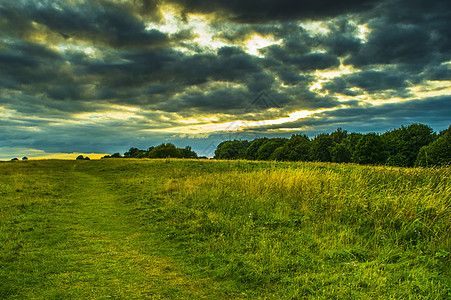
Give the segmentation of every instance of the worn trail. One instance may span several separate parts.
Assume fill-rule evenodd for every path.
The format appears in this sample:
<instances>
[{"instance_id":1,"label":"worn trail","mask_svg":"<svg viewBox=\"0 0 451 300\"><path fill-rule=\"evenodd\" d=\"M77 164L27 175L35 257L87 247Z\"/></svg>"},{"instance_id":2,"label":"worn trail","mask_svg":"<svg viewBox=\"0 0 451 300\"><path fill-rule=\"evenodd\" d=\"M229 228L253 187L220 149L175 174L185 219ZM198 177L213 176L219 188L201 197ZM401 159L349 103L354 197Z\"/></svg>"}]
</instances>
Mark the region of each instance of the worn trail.
<instances>
[{"instance_id":1,"label":"worn trail","mask_svg":"<svg viewBox=\"0 0 451 300\"><path fill-rule=\"evenodd\" d=\"M71 191L60 204L46 205L34 211L32 218L26 210L28 226L34 231L21 236L23 244L11 261L2 263L2 268L13 270L16 274L3 279L3 296L8 299L167 299L180 297L196 299L206 297L203 293L205 283L184 274L172 259L164 256L158 244L152 237L152 233L145 231L136 221L135 212L132 206L120 201L120 192L110 190L108 180L79 167L60 173L67 182ZM36 198L34 208L40 204Z\"/></svg>"}]
</instances>

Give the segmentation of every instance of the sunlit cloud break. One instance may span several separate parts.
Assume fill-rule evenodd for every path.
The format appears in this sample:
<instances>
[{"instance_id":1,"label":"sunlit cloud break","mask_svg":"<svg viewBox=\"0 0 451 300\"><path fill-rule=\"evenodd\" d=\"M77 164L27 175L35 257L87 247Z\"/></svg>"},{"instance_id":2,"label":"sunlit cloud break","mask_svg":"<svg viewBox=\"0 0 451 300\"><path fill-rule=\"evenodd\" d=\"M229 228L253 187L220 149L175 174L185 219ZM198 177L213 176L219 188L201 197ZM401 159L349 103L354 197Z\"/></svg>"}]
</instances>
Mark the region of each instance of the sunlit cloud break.
<instances>
[{"instance_id":1,"label":"sunlit cloud break","mask_svg":"<svg viewBox=\"0 0 451 300\"><path fill-rule=\"evenodd\" d=\"M202 134L215 132L226 131L239 131L245 129L252 129L253 127L257 127L275 125L293 122L305 118L310 117L323 112L335 110L336 109L322 109L314 111L307 111L307 110L290 113L288 117L281 118L270 120L272 119L266 119L253 121L243 120L237 120L228 122L220 123L213 123L194 125L183 126L161 129L145 129L142 131L156 131L173 133L190 134Z\"/></svg>"}]
</instances>

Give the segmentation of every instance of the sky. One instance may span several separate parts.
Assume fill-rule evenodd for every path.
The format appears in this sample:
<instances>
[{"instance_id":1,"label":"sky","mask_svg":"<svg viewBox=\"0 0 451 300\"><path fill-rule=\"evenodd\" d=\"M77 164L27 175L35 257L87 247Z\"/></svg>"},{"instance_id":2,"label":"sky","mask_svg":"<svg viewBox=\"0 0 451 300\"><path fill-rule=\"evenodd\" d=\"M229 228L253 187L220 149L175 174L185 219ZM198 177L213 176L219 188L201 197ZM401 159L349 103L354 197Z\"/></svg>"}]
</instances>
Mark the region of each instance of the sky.
<instances>
[{"instance_id":1,"label":"sky","mask_svg":"<svg viewBox=\"0 0 451 300\"><path fill-rule=\"evenodd\" d=\"M227 0L134 0L130 1L114 0L0 0L0 159L6 160L21 156L50 158L75 157L80 153L125 153L131 146L143 149L170 142L180 147L190 146L200 155L212 156L219 141L231 139L252 139L260 137L286 137L301 133L312 137L323 132L331 132L340 127L351 132L382 132L415 123L427 124L437 131L449 128L451 120L451 2L443 0L387 0L383 1L353 0L342 1L328 0L303 1L299 0Z\"/></svg>"}]
</instances>

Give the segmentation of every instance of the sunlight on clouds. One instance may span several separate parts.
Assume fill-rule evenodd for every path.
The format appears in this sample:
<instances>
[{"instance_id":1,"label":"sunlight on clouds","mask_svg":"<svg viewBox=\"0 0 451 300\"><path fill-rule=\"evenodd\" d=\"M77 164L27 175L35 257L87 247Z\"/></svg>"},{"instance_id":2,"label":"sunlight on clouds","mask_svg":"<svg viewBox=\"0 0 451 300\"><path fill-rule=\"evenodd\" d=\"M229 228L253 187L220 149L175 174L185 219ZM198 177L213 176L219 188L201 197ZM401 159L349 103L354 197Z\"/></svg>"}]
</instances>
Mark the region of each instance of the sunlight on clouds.
<instances>
[{"instance_id":1,"label":"sunlight on clouds","mask_svg":"<svg viewBox=\"0 0 451 300\"><path fill-rule=\"evenodd\" d=\"M214 116L210 117L194 118L185 118L178 121L179 122L183 124L197 124L201 123L214 122L218 121L218 117Z\"/></svg>"},{"instance_id":2,"label":"sunlight on clouds","mask_svg":"<svg viewBox=\"0 0 451 300\"><path fill-rule=\"evenodd\" d=\"M370 34L370 30L367 25L368 24L364 24L362 25L358 25L359 34L356 36L359 37L362 41L363 42L367 42L369 34Z\"/></svg>"},{"instance_id":3,"label":"sunlight on clouds","mask_svg":"<svg viewBox=\"0 0 451 300\"><path fill-rule=\"evenodd\" d=\"M197 36L193 41L204 47L209 48L217 49L228 45L223 42L216 40L212 37L217 33L209 26L206 20L203 16L190 15L188 25Z\"/></svg>"},{"instance_id":4,"label":"sunlight on clouds","mask_svg":"<svg viewBox=\"0 0 451 300\"><path fill-rule=\"evenodd\" d=\"M248 53L255 56L264 57L258 50L265 47L276 44L280 44L282 40L275 41L272 39L264 38L258 35L254 35L253 37L246 41L246 48Z\"/></svg>"},{"instance_id":5,"label":"sunlight on clouds","mask_svg":"<svg viewBox=\"0 0 451 300\"><path fill-rule=\"evenodd\" d=\"M284 131L288 132L295 131L301 131L306 129L308 127L299 127L297 128L279 128L275 130L267 130L270 131Z\"/></svg>"},{"instance_id":6,"label":"sunlight on clouds","mask_svg":"<svg viewBox=\"0 0 451 300\"><path fill-rule=\"evenodd\" d=\"M414 86L409 89L413 96L404 98L394 97L390 99L369 99L368 95L364 98L359 99L361 104L371 105L378 106L393 103L401 103L410 101L415 100L451 95L451 81L442 81L438 82L430 81L420 86Z\"/></svg>"},{"instance_id":7,"label":"sunlight on clouds","mask_svg":"<svg viewBox=\"0 0 451 300\"><path fill-rule=\"evenodd\" d=\"M310 91L321 90L322 88L322 83L326 81L322 80L318 80L318 81L312 84L309 89Z\"/></svg>"},{"instance_id":8,"label":"sunlight on clouds","mask_svg":"<svg viewBox=\"0 0 451 300\"><path fill-rule=\"evenodd\" d=\"M154 23L146 23L146 30L151 30L155 29L170 34L174 34L183 30L191 30L197 37L191 42L198 43L201 47L216 49L226 45L225 43L215 40L213 37L216 32L208 25L208 21L203 16L193 15L188 15L186 21L177 16L178 12L169 7L165 7L163 11L164 21L162 24ZM183 52L192 52L192 51L183 47L173 47L177 50Z\"/></svg>"},{"instance_id":9,"label":"sunlight on clouds","mask_svg":"<svg viewBox=\"0 0 451 300\"><path fill-rule=\"evenodd\" d=\"M151 23L146 24L146 30L151 30L155 29L166 33L173 34L179 31L182 25L183 25L182 21L178 18L176 16L175 12L171 11L165 11L163 12L162 13L164 18L164 22L163 24L159 24Z\"/></svg>"},{"instance_id":10,"label":"sunlight on clouds","mask_svg":"<svg viewBox=\"0 0 451 300\"><path fill-rule=\"evenodd\" d=\"M451 95L451 81L428 81L428 82L420 86L415 86L410 89L417 97L422 98L431 97L444 96Z\"/></svg>"},{"instance_id":11,"label":"sunlight on clouds","mask_svg":"<svg viewBox=\"0 0 451 300\"><path fill-rule=\"evenodd\" d=\"M89 112L74 114L73 116L77 122L84 121L112 121L121 120L136 119L140 119L145 118L138 114L142 109L136 107L123 105L115 105L105 105L99 106L104 109L104 111L98 112Z\"/></svg>"},{"instance_id":12,"label":"sunlight on clouds","mask_svg":"<svg viewBox=\"0 0 451 300\"><path fill-rule=\"evenodd\" d=\"M97 58L102 56L102 54L100 50L91 46L88 46L84 44L79 44L61 43L63 44L58 44L54 46L50 46L50 49L51 48L62 53L69 51L79 52L83 52L84 54L90 58Z\"/></svg>"},{"instance_id":13,"label":"sunlight on clouds","mask_svg":"<svg viewBox=\"0 0 451 300\"><path fill-rule=\"evenodd\" d=\"M350 65L348 66L340 65L337 70L324 71L320 70L316 70L314 74L317 78L324 79L333 79L333 78L348 74L351 74L357 71Z\"/></svg>"},{"instance_id":14,"label":"sunlight on clouds","mask_svg":"<svg viewBox=\"0 0 451 300\"><path fill-rule=\"evenodd\" d=\"M79 122L88 121L106 121L110 120L113 121L118 120L137 119L141 119L145 117L141 116L140 116L133 113L112 111L108 112L100 112L75 114L73 117L77 119L78 119Z\"/></svg>"},{"instance_id":15,"label":"sunlight on clouds","mask_svg":"<svg viewBox=\"0 0 451 300\"><path fill-rule=\"evenodd\" d=\"M309 90L312 92L318 94L316 95L326 96L327 94L327 92L323 90L323 83L327 82L327 80L324 80L320 79L315 82L313 82L310 86Z\"/></svg>"},{"instance_id":16,"label":"sunlight on clouds","mask_svg":"<svg viewBox=\"0 0 451 300\"><path fill-rule=\"evenodd\" d=\"M17 111L15 110L10 109L0 106L0 115L2 119L12 118L13 117L17 115Z\"/></svg>"},{"instance_id":17,"label":"sunlight on clouds","mask_svg":"<svg viewBox=\"0 0 451 300\"><path fill-rule=\"evenodd\" d=\"M341 103L346 102L352 100L351 98L342 96L341 95L337 95L336 97L337 101Z\"/></svg>"},{"instance_id":18,"label":"sunlight on clouds","mask_svg":"<svg viewBox=\"0 0 451 300\"><path fill-rule=\"evenodd\" d=\"M336 107L331 109L323 109L312 111L307 110L297 111L291 113L286 117L276 119L272 119L252 121L239 120L221 123L215 123L196 125L181 126L172 128L160 129L149 129L141 130L149 132L153 131L168 132L182 134L202 134L215 132L220 131L237 131L242 130L246 128L257 128L263 126L278 125L282 124L296 121L305 118L310 117L316 114L337 109Z\"/></svg>"},{"instance_id":19,"label":"sunlight on clouds","mask_svg":"<svg viewBox=\"0 0 451 300\"><path fill-rule=\"evenodd\" d=\"M330 29L325 26L324 22L316 21L312 21L310 22L301 24L304 29L310 34L314 36L315 35L325 35L330 32Z\"/></svg>"},{"instance_id":20,"label":"sunlight on clouds","mask_svg":"<svg viewBox=\"0 0 451 300\"><path fill-rule=\"evenodd\" d=\"M131 112L136 112L140 111L140 108L136 107L121 105L107 105L106 108L113 109L118 111L122 111L125 110Z\"/></svg>"}]
</instances>

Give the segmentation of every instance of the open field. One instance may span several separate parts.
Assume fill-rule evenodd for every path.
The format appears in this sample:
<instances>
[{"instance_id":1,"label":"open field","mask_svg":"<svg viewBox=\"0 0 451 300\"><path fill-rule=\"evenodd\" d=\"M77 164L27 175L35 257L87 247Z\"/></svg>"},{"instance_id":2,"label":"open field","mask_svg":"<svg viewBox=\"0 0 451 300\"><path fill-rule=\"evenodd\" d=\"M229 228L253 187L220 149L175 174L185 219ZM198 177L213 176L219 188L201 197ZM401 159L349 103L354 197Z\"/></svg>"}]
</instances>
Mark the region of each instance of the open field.
<instances>
[{"instance_id":1,"label":"open field","mask_svg":"<svg viewBox=\"0 0 451 300\"><path fill-rule=\"evenodd\" d=\"M451 168L425 169L408 169L315 163L286 163L234 161L109 159L97 161L37 161L0 163L0 299L312 299L451 299Z\"/></svg>"}]
</instances>

